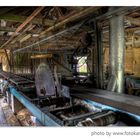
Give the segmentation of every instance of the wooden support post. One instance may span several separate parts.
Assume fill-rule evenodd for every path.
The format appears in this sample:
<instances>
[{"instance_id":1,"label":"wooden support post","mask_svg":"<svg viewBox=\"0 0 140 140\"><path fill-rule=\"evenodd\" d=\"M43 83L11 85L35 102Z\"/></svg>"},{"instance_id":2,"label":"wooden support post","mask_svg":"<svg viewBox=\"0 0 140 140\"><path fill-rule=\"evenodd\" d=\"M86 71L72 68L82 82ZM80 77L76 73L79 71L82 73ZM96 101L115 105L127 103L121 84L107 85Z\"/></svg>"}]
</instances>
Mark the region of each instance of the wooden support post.
<instances>
[{"instance_id":1,"label":"wooden support post","mask_svg":"<svg viewBox=\"0 0 140 140\"><path fill-rule=\"evenodd\" d=\"M103 88L103 54L102 39L102 33L100 23L97 21L95 21L95 26L96 38L95 36L96 43L94 53L95 51L94 55L95 53L95 58L94 58L96 63L95 66L96 80L96 86L99 88Z\"/></svg>"},{"instance_id":2,"label":"wooden support post","mask_svg":"<svg viewBox=\"0 0 140 140\"><path fill-rule=\"evenodd\" d=\"M4 49L5 53L8 63L9 67L11 67L11 65L9 57L6 49Z\"/></svg>"}]
</instances>

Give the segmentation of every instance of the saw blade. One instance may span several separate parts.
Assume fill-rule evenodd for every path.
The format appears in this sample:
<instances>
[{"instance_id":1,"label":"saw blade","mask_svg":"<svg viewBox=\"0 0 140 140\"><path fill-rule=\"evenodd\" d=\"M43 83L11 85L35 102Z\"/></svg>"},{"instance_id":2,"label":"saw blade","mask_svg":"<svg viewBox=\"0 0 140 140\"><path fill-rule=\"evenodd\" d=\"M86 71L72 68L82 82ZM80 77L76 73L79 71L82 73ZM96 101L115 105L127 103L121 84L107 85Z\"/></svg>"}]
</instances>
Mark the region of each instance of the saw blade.
<instances>
[{"instance_id":1,"label":"saw blade","mask_svg":"<svg viewBox=\"0 0 140 140\"><path fill-rule=\"evenodd\" d=\"M35 80L36 87L37 93L37 95L41 97L48 96L52 96L56 94L55 85L55 84L52 73L49 66L47 64L43 63L41 63L38 67L36 71Z\"/></svg>"}]
</instances>

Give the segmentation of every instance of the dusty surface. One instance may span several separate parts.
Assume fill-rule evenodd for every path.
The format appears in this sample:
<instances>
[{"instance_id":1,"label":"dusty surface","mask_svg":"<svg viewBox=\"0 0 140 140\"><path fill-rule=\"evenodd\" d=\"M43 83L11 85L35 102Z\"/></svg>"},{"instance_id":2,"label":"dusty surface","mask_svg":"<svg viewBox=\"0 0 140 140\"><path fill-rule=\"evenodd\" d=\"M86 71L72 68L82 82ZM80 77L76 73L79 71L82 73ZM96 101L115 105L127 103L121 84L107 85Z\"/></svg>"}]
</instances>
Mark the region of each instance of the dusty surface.
<instances>
[{"instance_id":1,"label":"dusty surface","mask_svg":"<svg viewBox=\"0 0 140 140\"><path fill-rule=\"evenodd\" d=\"M17 114L17 117L20 122L22 126L36 126L36 123L33 123L33 121L31 119L32 114L26 109L24 109L20 110Z\"/></svg>"},{"instance_id":2,"label":"dusty surface","mask_svg":"<svg viewBox=\"0 0 140 140\"><path fill-rule=\"evenodd\" d=\"M6 126L21 126L15 115L14 115L12 111L8 105L3 98L0 98L0 112L1 116L0 114L1 118L1 122L0 126L2 126L4 124Z\"/></svg>"},{"instance_id":3,"label":"dusty surface","mask_svg":"<svg viewBox=\"0 0 140 140\"><path fill-rule=\"evenodd\" d=\"M37 121L33 122L31 118L31 117L35 117L25 108L23 109L18 112L17 113L16 115L14 114L9 106L4 99L5 98L0 98L0 127L3 126L43 126L35 119Z\"/></svg>"}]
</instances>

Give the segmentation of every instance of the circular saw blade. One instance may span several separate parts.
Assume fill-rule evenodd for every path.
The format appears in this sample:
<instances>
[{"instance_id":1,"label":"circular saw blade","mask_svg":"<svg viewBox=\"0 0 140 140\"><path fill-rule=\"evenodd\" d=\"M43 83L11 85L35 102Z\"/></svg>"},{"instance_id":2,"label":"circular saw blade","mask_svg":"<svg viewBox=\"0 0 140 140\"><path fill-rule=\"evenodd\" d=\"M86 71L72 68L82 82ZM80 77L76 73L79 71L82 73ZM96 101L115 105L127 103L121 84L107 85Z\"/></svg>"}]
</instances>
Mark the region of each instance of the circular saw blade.
<instances>
[{"instance_id":1,"label":"circular saw blade","mask_svg":"<svg viewBox=\"0 0 140 140\"><path fill-rule=\"evenodd\" d=\"M35 80L37 94L39 97L52 96L56 94L55 88L55 84L52 73L48 65L44 63L41 63L38 67L36 71Z\"/></svg>"}]
</instances>

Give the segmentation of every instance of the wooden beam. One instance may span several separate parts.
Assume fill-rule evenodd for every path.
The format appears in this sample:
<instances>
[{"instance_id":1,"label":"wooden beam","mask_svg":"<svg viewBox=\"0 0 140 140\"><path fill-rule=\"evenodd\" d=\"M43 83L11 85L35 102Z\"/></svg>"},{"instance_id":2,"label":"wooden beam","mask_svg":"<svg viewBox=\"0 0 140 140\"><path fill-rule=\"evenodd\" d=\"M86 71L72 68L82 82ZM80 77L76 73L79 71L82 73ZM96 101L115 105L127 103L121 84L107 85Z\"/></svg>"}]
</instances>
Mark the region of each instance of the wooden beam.
<instances>
[{"instance_id":1,"label":"wooden beam","mask_svg":"<svg viewBox=\"0 0 140 140\"><path fill-rule=\"evenodd\" d=\"M70 17L71 16L77 12L75 10L73 11L67 15L65 16L61 16L58 20L58 22L65 19L66 18ZM24 41L21 42L23 42L31 38L31 35L24 36L24 40L23 38ZM58 12L60 12L60 8L58 7L54 8L58 10ZM53 24L52 22L50 26L52 26L56 23L53 21ZM49 22L48 20L47 24ZM62 13L61 12L61 14L62 14ZM30 37L29 38L29 36L30 36Z\"/></svg>"},{"instance_id":2,"label":"wooden beam","mask_svg":"<svg viewBox=\"0 0 140 140\"><path fill-rule=\"evenodd\" d=\"M2 45L1 48L5 47L16 35L16 34L22 30L34 17L42 11L44 7L39 7L35 9L32 14L28 17L27 18L23 23L19 26L18 27L14 33L12 35L9 40Z\"/></svg>"},{"instance_id":3,"label":"wooden beam","mask_svg":"<svg viewBox=\"0 0 140 140\"><path fill-rule=\"evenodd\" d=\"M54 30L55 29L57 29L66 24L70 22L72 22L81 18L88 16L89 14L93 14L93 12L97 11L97 10L101 8L99 7L88 7L90 8L86 8L83 10L67 18L62 21L61 21L53 26L52 26L48 28L42 32L40 33L40 37L41 37L45 34Z\"/></svg>"},{"instance_id":4,"label":"wooden beam","mask_svg":"<svg viewBox=\"0 0 140 140\"><path fill-rule=\"evenodd\" d=\"M46 58L52 58L54 56L51 54L39 54L37 55L33 55L32 54L31 59L35 59Z\"/></svg>"},{"instance_id":5,"label":"wooden beam","mask_svg":"<svg viewBox=\"0 0 140 140\"><path fill-rule=\"evenodd\" d=\"M12 10L16 7L10 7L6 8L0 8L0 15L4 14L10 11L11 10Z\"/></svg>"},{"instance_id":6,"label":"wooden beam","mask_svg":"<svg viewBox=\"0 0 140 140\"><path fill-rule=\"evenodd\" d=\"M0 43L3 41L7 41L9 38L9 36L2 36L4 35L0 36Z\"/></svg>"},{"instance_id":7,"label":"wooden beam","mask_svg":"<svg viewBox=\"0 0 140 140\"><path fill-rule=\"evenodd\" d=\"M134 46L139 47L140 45L140 40L135 40L134 42L130 41L126 42L127 47L129 45L136 45Z\"/></svg>"},{"instance_id":8,"label":"wooden beam","mask_svg":"<svg viewBox=\"0 0 140 140\"><path fill-rule=\"evenodd\" d=\"M45 45L49 44L53 44L51 45L56 44L56 45L63 44L61 45L66 44L74 44L79 40L72 40L74 41L70 40L57 40L59 41L55 40L51 40L53 41L48 41Z\"/></svg>"},{"instance_id":9,"label":"wooden beam","mask_svg":"<svg viewBox=\"0 0 140 140\"><path fill-rule=\"evenodd\" d=\"M60 17L60 19L58 20L58 22L66 19L76 14L76 11L75 10L70 13L71 13L65 16ZM27 35L27 37L25 36L24 39L23 39L24 41L28 40L31 37L31 35ZM87 29L89 30L87 27L84 30L87 30ZM80 31L80 28L79 31ZM79 13L79 12L78 12ZM54 25L54 24L53 24ZM83 29L82 29L83 30Z\"/></svg>"},{"instance_id":10,"label":"wooden beam","mask_svg":"<svg viewBox=\"0 0 140 140\"><path fill-rule=\"evenodd\" d=\"M27 35L26 32L30 31L36 26L34 25L30 24L21 32L23 33L21 33L13 39L11 43L13 44L14 43L17 41L19 41Z\"/></svg>"},{"instance_id":11,"label":"wooden beam","mask_svg":"<svg viewBox=\"0 0 140 140\"><path fill-rule=\"evenodd\" d=\"M140 27L136 27L132 28L126 28L125 31L128 32L134 32L138 30L140 31Z\"/></svg>"},{"instance_id":12,"label":"wooden beam","mask_svg":"<svg viewBox=\"0 0 140 140\"><path fill-rule=\"evenodd\" d=\"M5 54L8 62L9 67L11 67L11 65L9 57L6 49L4 49Z\"/></svg>"},{"instance_id":13,"label":"wooden beam","mask_svg":"<svg viewBox=\"0 0 140 140\"><path fill-rule=\"evenodd\" d=\"M126 21L127 20L132 24L138 26L140 26L140 19L129 17L125 17Z\"/></svg>"},{"instance_id":14,"label":"wooden beam","mask_svg":"<svg viewBox=\"0 0 140 140\"><path fill-rule=\"evenodd\" d=\"M19 34L21 35L16 36L11 42L10 44L13 44L17 42L23 43L20 41L25 38L27 35L28 37L28 34ZM29 36L30 35L32 34L29 34Z\"/></svg>"},{"instance_id":15,"label":"wooden beam","mask_svg":"<svg viewBox=\"0 0 140 140\"><path fill-rule=\"evenodd\" d=\"M27 18L27 16L23 16L10 14L3 14L5 15L0 15L0 19L6 20L7 21L16 22L23 23ZM34 18L31 22L33 24L37 24L45 26L50 26L54 25L55 21L47 19L38 18Z\"/></svg>"},{"instance_id":16,"label":"wooden beam","mask_svg":"<svg viewBox=\"0 0 140 140\"><path fill-rule=\"evenodd\" d=\"M19 42L21 43L32 37L32 36L33 35L29 34L27 35L20 40Z\"/></svg>"},{"instance_id":17,"label":"wooden beam","mask_svg":"<svg viewBox=\"0 0 140 140\"><path fill-rule=\"evenodd\" d=\"M9 32L15 32L16 28L8 27L0 27L0 31Z\"/></svg>"},{"instance_id":18,"label":"wooden beam","mask_svg":"<svg viewBox=\"0 0 140 140\"><path fill-rule=\"evenodd\" d=\"M7 32L15 32L16 30L16 28L12 27L0 27L0 31ZM27 31L26 35L27 33L34 34L39 34L37 33L38 31L36 28L35 30ZM0 36L1 36L1 35L0 34Z\"/></svg>"},{"instance_id":19,"label":"wooden beam","mask_svg":"<svg viewBox=\"0 0 140 140\"><path fill-rule=\"evenodd\" d=\"M46 50L48 51L52 51L57 50L55 51L59 50L57 51L64 50L74 50L76 48L72 46L69 47L58 47L60 48L56 47L51 47Z\"/></svg>"},{"instance_id":20,"label":"wooden beam","mask_svg":"<svg viewBox=\"0 0 140 140\"><path fill-rule=\"evenodd\" d=\"M55 34L54 34L42 39L43 40L40 40L34 43L32 43L29 45L28 45L25 47L20 48L14 51L15 52L13 53L18 52L28 49L33 48L40 44L43 44L44 41L48 41L62 35L63 34L67 33L67 32L78 28L82 26L83 22L81 23L76 25L61 31Z\"/></svg>"}]
</instances>

